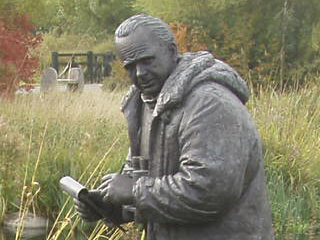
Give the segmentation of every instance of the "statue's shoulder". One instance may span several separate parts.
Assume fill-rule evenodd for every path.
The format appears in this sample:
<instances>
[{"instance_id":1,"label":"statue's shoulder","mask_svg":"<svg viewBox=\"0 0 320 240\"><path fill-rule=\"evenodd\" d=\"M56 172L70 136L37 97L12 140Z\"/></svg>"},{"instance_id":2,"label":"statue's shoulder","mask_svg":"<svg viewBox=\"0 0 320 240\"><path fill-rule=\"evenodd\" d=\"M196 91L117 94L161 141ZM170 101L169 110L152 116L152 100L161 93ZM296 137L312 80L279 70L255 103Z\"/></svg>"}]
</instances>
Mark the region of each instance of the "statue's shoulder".
<instances>
[{"instance_id":1,"label":"statue's shoulder","mask_svg":"<svg viewBox=\"0 0 320 240\"><path fill-rule=\"evenodd\" d=\"M121 106L121 111L123 111L126 107L130 101L133 97L140 93L138 89L135 85L131 85L126 95L124 95L123 99L122 97Z\"/></svg>"}]
</instances>

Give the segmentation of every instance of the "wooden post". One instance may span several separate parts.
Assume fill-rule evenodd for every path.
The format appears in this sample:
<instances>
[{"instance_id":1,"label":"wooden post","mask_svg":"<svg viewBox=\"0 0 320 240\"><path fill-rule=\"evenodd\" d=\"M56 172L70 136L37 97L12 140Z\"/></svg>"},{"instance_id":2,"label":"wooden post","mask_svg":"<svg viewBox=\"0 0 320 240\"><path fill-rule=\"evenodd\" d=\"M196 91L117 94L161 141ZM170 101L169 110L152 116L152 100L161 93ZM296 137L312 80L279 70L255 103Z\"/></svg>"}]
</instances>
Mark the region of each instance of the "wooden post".
<instances>
[{"instance_id":1,"label":"wooden post","mask_svg":"<svg viewBox=\"0 0 320 240\"><path fill-rule=\"evenodd\" d=\"M89 78L91 83L93 82L93 72L94 68L93 70L94 62L94 56L92 51L88 51L87 54L87 65Z\"/></svg>"},{"instance_id":2,"label":"wooden post","mask_svg":"<svg viewBox=\"0 0 320 240\"><path fill-rule=\"evenodd\" d=\"M59 72L59 65L58 56L58 52L55 52L55 51L51 53L52 62L51 66L57 71L58 74Z\"/></svg>"},{"instance_id":3,"label":"wooden post","mask_svg":"<svg viewBox=\"0 0 320 240\"><path fill-rule=\"evenodd\" d=\"M103 76L106 77L111 75L112 68L110 64L110 63L113 59L112 53L110 52L108 52L103 55Z\"/></svg>"},{"instance_id":4,"label":"wooden post","mask_svg":"<svg viewBox=\"0 0 320 240\"><path fill-rule=\"evenodd\" d=\"M98 56L96 55L94 55L93 71L93 82L97 82L98 72L97 73L98 69Z\"/></svg>"}]
</instances>

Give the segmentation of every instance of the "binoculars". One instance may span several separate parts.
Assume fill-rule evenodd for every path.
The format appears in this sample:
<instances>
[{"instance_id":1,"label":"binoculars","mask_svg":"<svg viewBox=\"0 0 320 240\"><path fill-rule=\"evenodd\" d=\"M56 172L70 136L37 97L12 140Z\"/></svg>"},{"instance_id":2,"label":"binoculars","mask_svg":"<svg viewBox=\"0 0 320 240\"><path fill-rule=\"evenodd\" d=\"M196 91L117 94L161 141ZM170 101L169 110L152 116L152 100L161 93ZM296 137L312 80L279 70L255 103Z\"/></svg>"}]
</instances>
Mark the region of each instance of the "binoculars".
<instances>
[{"instance_id":1,"label":"binoculars","mask_svg":"<svg viewBox=\"0 0 320 240\"><path fill-rule=\"evenodd\" d=\"M134 156L129 160L127 165L126 168L123 169L123 173L127 174L133 178L136 182L140 177L144 176L148 176L149 171L148 169L149 165L148 163L149 161L140 156Z\"/></svg>"},{"instance_id":2,"label":"binoculars","mask_svg":"<svg viewBox=\"0 0 320 240\"><path fill-rule=\"evenodd\" d=\"M133 156L129 161L128 159L127 165L123 170L123 174L127 174L130 176L136 181L141 177L146 176L148 176L149 172L149 161L140 156ZM122 214L124 218L129 219L135 219L136 222L140 222L141 223L143 222L139 216L136 211L136 207L132 205L124 205L122 208Z\"/></svg>"}]
</instances>

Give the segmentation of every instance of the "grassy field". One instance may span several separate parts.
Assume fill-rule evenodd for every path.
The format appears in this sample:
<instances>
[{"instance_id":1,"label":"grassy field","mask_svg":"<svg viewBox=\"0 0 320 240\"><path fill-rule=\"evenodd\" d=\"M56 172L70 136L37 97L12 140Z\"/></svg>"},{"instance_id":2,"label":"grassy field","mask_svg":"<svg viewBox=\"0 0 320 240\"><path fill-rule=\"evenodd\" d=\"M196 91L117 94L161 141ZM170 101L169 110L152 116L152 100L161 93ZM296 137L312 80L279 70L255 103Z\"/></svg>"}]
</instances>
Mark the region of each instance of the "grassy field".
<instances>
[{"instance_id":1,"label":"grassy field","mask_svg":"<svg viewBox=\"0 0 320 240\"><path fill-rule=\"evenodd\" d=\"M319 239L320 235L320 198L319 200L320 180L320 91L318 86L312 86L296 91L292 91L281 93L275 91L271 89L267 91L260 91L258 95L253 97L249 103L249 108L254 118L260 132L264 147L265 155L265 162L268 180L269 197L272 203L274 227L279 239Z\"/></svg>"},{"instance_id":2,"label":"grassy field","mask_svg":"<svg viewBox=\"0 0 320 240\"><path fill-rule=\"evenodd\" d=\"M80 239L74 235L77 229L90 234L84 239L102 239L101 234L109 230L100 224L96 228L91 224L83 224L76 215L70 200L58 187L58 180L65 175L71 175L89 187L94 187L101 175L118 170L126 157L128 144L127 140L126 125L120 110L120 100L123 93L111 92L98 92L84 93L80 95L60 92L41 97L37 95L19 95L14 102L1 101L0 106L0 220L5 212L30 210L54 220L52 230L47 239ZM256 122L263 141L268 182L269 198L272 203L274 226L278 239L318 239L320 234L320 207L319 200L320 162L320 88L310 86L298 91L278 92L271 90L262 90L251 98L248 107ZM139 239L140 232L130 225L129 235L121 238L121 232L115 231L110 239Z\"/></svg>"}]
</instances>

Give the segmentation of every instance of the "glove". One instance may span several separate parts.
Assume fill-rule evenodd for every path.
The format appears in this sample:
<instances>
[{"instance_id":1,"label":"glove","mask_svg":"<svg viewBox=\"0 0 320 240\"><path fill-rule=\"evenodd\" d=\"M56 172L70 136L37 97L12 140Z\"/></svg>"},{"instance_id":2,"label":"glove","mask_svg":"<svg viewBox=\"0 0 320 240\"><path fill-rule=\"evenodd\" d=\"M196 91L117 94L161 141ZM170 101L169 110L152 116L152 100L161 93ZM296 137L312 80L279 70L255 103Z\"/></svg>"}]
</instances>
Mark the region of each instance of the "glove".
<instances>
[{"instance_id":1,"label":"glove","mask_svg":"<svg viewBox=\"0 0 320 240\"><path fill-rule=\"evenodd\" d=\"M102 197L103 195L103 202L118 205L128 205L133 203L134 197L132 191L134 183L134 181L132 178L125 174L107 174L109 175L105 175L102 179L102 183L98 188L101 192Z\"/></svg>"},{"instance_id":2,"label":"glove","mask_svg":"<svg viewBox=\"0 0 320 240\"><path fill-rule=\"evenodd\" d=\"M76 209L79 215L84 221L91 222L97 221L101 219L103 217L99 214L98 214L94 211L85 203L76 198L73 198L73 199L75 206ZM93 200L95 202L101 202L102 199L100 191L96 190L90 190L88 194L89 198Z\"/></svg>"},{"instance_id":3,"label":"glove","mask_svg":"<svg viewBox=\"0 0 320 240\"><path fill-rule=\"evenodd\" d=\"M75 206L77 211L79 215L84 221L91 222L97 221L101 219L103 219L106 224L110 226L119 225L128 221L125 221L122 217L122 207L119 205L115 205L110 203L106 203L102 200L102 196L101 191L97 190L90 190L87 197L88 197L90 201L95 207L95 209L94 209L89 205L85 202L82 201L78 199L74 199Z\"/></svg>"}]
</instances>

